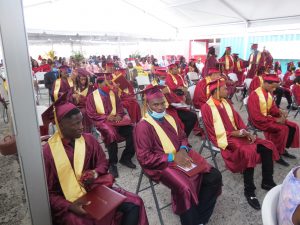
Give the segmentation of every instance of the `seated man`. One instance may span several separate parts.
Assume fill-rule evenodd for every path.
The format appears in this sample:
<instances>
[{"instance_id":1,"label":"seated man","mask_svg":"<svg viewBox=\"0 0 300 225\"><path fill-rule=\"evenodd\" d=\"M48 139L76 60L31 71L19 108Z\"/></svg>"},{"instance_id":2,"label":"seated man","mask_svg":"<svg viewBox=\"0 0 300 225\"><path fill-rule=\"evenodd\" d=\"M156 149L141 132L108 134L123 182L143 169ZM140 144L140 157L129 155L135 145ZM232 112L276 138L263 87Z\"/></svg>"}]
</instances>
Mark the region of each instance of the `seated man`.
<instances>
[{"instance_id":1,"label":"seated man","mask_svg":"<svg viewBox=\"0 0 300 225\"><path fill-rule=\"evenodd\" d=\"M281 189L278 203L277 212L277 217L278 225L300 225L300 197L299 193L300 187L300 167L296 167L291 170L284 180Z\"/></svg>"},{"instance_id":2,"label":"seated man","mask_svg":"<svg viewBox=\"0 0 300 225\"><path fill-rule=\"evenodd\" d=\"M216 146L221 149L221 154L225 162L226 167L233 173L243 172L244 180L244 194L248 202L253 208L258 210L261 208L259 202L256 197L255 192L256 188L253 179L254 169L259 162L262 161L262 180L261 187L266 190L269 190L276 185L273 180L273 158L278 159L279 157L276 148L272 142L258 138L257 138L247 131L241 117L234 109L231 103L226 100L228 93L225 81L219 79L209 83L211 96L206 103L202 106L201 111L203 117L203 121L207 131L208 137L213 143Z\"/></svg>"},{"instance_id":3,"label":"seated man","mask_svg":"<svg viewBox=\"0 0 300 225\"><path fill-rule=\"evenodd\" d=\"M186 100L190 97L187 88L187 86L182 76L177 73L179 73L177 64L172 64L168 66L169 72L166 78L165 85L169 87L170 91L170 97L171 98L167 97L169 104L168 113L171 114L174 118L179 117L179 118L184 125L184 130L187 136L188 137L194 128L197 123L197 115L193 112L192 112L187 108L177 108L172 106L172 103L176 103L188 104L190 103Z\"/></svg>"},{"instance_id":4,"label":"seated man","mask_svg":"<svg viewBox=\"0 0 300 225\"><path fill-rule=\"evenodd\" d=\"M276 74L268 74L263 77L264 81L261 87L258 88L250 94L248 102L249 120L253 125L255 127L263 131L265 136L267 140L272 141L275 145L279 154L292 159L295 159L296 157L288 153L285 148L291 148L289 147L298 148L299 146L299 128L297 124L293 122L287 120L287 112L280 110L275 104L273 100L272 93L277 87L279 82L279 79ZM289 164L281 158L276 162L284 166L289 166Z\"/></svg>"},{"instance_id":5,"label":"seated man","mask_svg":"<svg viewBox=\"0 0 300 225\"><path fill-rule=\"evenodd\" d=\"M68 75L67 70L64 66L62 69L61 67L59 74L60 74L60 78L57 79L53 84L52 91L51 95L53 96L55 102L61 95L62 95L70 90L73 86L73 80Z\"/></svg>"},{"instance_id":6,"label":"seated man","mask_svg":"<svg viewBox=\"0 0 300 225\"><path fill-rule=\"evenodd\" d=\"M113 188L113 177L107 172L108 168L108 163L105 154L96 139L90 134L83 133L82 116L79 109L71 103L64 103L59 98L56 103L43 113L42 117L45 124L51 121L56 121L58 130L49 140L43 149L45 166L49 195L52 217L54 224L65 225L92 225L103 224L102 220L105 220L107 225L112 224L117 220L117 215L122 212L121 224L132 225L148 225L146 214L142 199L135 195L120 188ZM84 206L91 203L80 199L87 192L99 185L104 185L128 197L116 210L112 223L104 219L97 221L88 215L88 212L84 210Z\"/></svg>"},{"instance_id":7,"label":"seated man","mask_svg":"<svg viewBox=\"0 0 300 225\"><path fill-rule=\"evenodd\" d=\"M174 213L179 214L182 225L195 225L207 223L213 211L217 198L221 191L222 179L221 174L217 169L213 168L197 153L188 147L188 141L183 130L181 130L174 118L166 113L165 100L164 96L158 86L146 88L145 92L147 105L147 111L144 118L136 126L134 132L134 140L136 148L137 158L142 168L147 175L156 182L160 182L171 189L172 199L172 206ZM183 167L190 167L192 162L196 163L199 171L191 177L179 170L176 164Z\"/></svg>"},{"instance_id":8,"label":"seated man","mask_svg":"<svg viewBox=\"0 0 300 225\"><path fill-rule=\"evenodd\" d=\"M295 102L299 107L300 105L300 70L297 70L295 74L295 78L293 88L292 86L292 91L295 101Z\"/></svg>"},{"instance_id":9,"label":"seated man","mask_svg":"<svg viewBox=\"0 0 300 225\"><path fill-rule=\"evenodd\" d=\"M132 163L131 159L135 154L132 137L132 123L129 117L125 113L119 98L117 94L110 90L105 81L105 76L100 76L97 80L98 88L92 93L87 97L86 108L86 112L88 116L101 134L109 155L110 172L115 176L113 177L118 177L118 171L116 165L118 161L118 148L117 143L121 141L126 140L126 146L120 159L120 163L130 168L136 168L136 165Z\"/></svg>"},{"instance_id":10,"label":"seated man","mask_svg":"<svg viewBox=\"0 0 300 225\"><path fill-rule=\"evenodd\" d=\"M212 68L208 70L208 75L203 79L198 82L196 86L193 99L193 103L196 109L201 109L201 106L206 103L210 95L210 93L208 83L220 77L220 71L217 69Z\"/></svg>"}]
</instances>

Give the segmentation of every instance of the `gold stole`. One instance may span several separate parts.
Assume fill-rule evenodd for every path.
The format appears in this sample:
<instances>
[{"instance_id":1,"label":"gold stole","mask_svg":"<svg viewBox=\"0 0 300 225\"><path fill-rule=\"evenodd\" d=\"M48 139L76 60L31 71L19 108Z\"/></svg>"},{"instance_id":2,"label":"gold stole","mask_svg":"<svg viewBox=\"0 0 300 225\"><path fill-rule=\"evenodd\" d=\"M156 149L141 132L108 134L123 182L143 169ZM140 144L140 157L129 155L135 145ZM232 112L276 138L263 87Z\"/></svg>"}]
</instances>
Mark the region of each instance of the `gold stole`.
<instances>
[{"instance_id":1,"label":"gold stole","mask_svg":"<svg viewBox=\"0 0 300 225\"><path fill-rule=\"evenodd\" d=\"M173 74L169 73L169 74L172 78L173 81L177 86L178 82L176 78ZM177 75L178 76L179 76L182 81L184 87L188 87L187 86L183 78L181 77L183 76Z\"/></svg>"},{"instance_id":2,"label":"gold stole","mask_svg":"<svg viewBox=\"0 0 300 225\"><path fill-rule=\"evenodd\" d=\"M57 101L59 92L61 85L61 78L57 78L59 79L56 79L55 83L54 92L54 101ZM73 80L69 77L67 80L70 87L71 87L75 86L73 84Z\"/></svg>"},{"instance_id":3,"label":"gold stole","mask_svg":"<svg viewBox=\"0 0 300 225\"><path fill-rule=\"evenodd\" d=\"M169 153L175 154L176 152L176 150L172 142L168 136L158 123L147 113L146 113L144 118L143 119L153 126L159 138L162 145L163 149L166 154L171 154ZM164 117L171 125L175 130L178 135L178 132L176 122L173 117L167 114Z\"/></svg>"},{"instance_id":4,"label":"gold stole","mask_svg":"<svg viewBox=\"0 0 300 225\"><path fill-rule=\"evenodd\" d=\"M105 114L105 110L103 104L103 102L98 89L94 91L93 94L95 104L97 113L100 114ZM111 103L112 107L112 109L110 115L116 116L116 100L114 92L111 90L109 93Z\"/></svg>"},{"instance_id":5,"label":"gold stole","mask_svg":"<svg viewBox=\"0 0 300 225\"><path fill-rule=\"evenodd\" d=\"M8 84L6 80L4 82L3 80L3 85L6 92L8 93Z\"/></svg>"},{"instance_id":6,"label":"gold stole","mask_svg":"<svg viewBox=\"0 0 300 225\"><path fill-rule=\"evenodd\" d=\"M217 141L217 146L222 149L224 150L228 146L227 135L222 119L218 110L212 98L211 96L206 103L210 106L212 112L213 122L213 124ZM224 107L229 117L230 121L235 129L237 130L237 126L236 126L233 114L233 112L230 106L226 100L224 99L222 99L221 103Z\"/></svg>"},{"instance_id":7,"label":"gold stole","mask_svg":"<svg viewBox=\"0 0 300 225\"><path fill-rule=\"evenodd\" d=\"M73 79L72 81L71 77L68 77L67 79L68 83L71 88L74 86Z\"/></svg>"},{"instance_id":8,"label":"gold stole","mask_svg":"<svg viewBox=\"0 0 300 225\"><path fill-rule=\"evenodd\" d=\"M211 82L211 78L208 76L205 77L207 87L206 85L206 96L209 97L210 93L209 85L207 85Z\"/></svg>"},{"instance_id":9,"label":"gold stole","mask_svg":"<svg viewBox=\"0 0 300 225\"><path fill-rule=\"evenodd\" d=\"M230 69L230 58L233 63L233 59L231 55L225 55L225 69L228 70Z\"/></svg>"},{"instance_id":10,"label":"gold stole","mask_svg":"<svg viewBox=\"0 0 300 225\"><path fill-rule=\"evenodd\" d=\"M256 64L258 64L260 60L261 56L261 52L258 52L256 59ZM252 65L251 63L253 62L254 53L252 53L250 59L250 68L248 69L251 69Z\"/></svg>"},{"instance_id":11,"label":"gold stole","mask_svg":"<svg viewBox=\"0 0 300 225\"><path fill-rule=\"evenodd\" d=\"M88 92L88 87L86 88L82 91L79 90L81 89L76 90L77 93L82 96L86 97Z\"/></svg>"},{"instance_id":12,"label":"gold stole","mask_svg":"<svg viewBox=\"0 0 300 225\"><path fill-rule=\"evenodd\" d=\"M265 116L267 116L269 111L271 108L273 99L270 93L266 93L268 94L267 102L266 100L263 92L262 87L260 87L255 90L255 91L259 98L260 109L261 113Z\"/></svg>"},{"instance_id":13,"label":"gold stole","mask_svg":"<svg viewBox=\"0 0 300 225\"><path fill-rule=\"evenodd\" d=\"M263 83L263 79L262 76L258 76L260 81L260 87L261 87Z\"/></svg>"},{"instance_id":14,"label":"gold stole","mask_svg":"<svg viewBox=\"0 0 300 225\"><path fill-rule=\"evenodd\" d=\"M241 61L239 59L237 62L237 68L240 73L242 71L241 64L240 65Z\"/></svg>"},{"instance_id":15,"label":"gold stole","mask_svg":"<svg viewBox=\"0 0 300 225\"><path fill-rule=\"evenodd\" d=\"M65 197L67 201L73 202L85 194L86 190L80 185L79 181L81 177L84 164L86 149L85 141L82 136L75 140L74 159L74 171L70 161L67 155L60 136L57 131L48 141L53 158L56 169L61 187Z\"/></svg>"}]
</instances>

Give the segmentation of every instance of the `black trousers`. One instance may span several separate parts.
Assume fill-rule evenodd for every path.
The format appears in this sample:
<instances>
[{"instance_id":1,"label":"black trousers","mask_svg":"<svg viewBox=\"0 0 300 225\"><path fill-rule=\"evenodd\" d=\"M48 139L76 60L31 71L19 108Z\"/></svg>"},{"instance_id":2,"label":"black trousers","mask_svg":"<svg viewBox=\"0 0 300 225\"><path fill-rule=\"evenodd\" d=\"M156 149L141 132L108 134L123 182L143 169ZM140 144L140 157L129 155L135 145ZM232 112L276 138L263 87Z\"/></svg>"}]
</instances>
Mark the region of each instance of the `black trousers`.
<instances>
[{"instance_id":1,"label":"black trousers","mask_svg":"<svg viewBox=\"0 0 300 225\"><path fill-rule=\"evenodd\" d=\"M197 121L197 115L194 113L190 111L178 110L177 109L177 113L180 119L183 123L185 127L185 130L184 128L187 137L189 136L193 129Z\"/></svg>"},{"instance_id":2,"label":"black trousers","mask_svg":"<svg viewBox=\"0 0 300 225\"><path fill-rule=\"evenodd\" d=\"M286 98L289 106L292 104L292 100L291 95L289 91L284 89L284 88L278 87L274 92L273 91L274 95L276 95L276 102L275 102L278 107L280 106L281 100L283 96Z\"/></svg>"},{"instance_id":3,"label":"black trousers","mask_svg":"<svg viewBox=\"0 0 300 225\"><path fill-rule=\"evenodd\" d=\"M124 202L118 207L117 211L122 212L122 218L121 225L137 225L139 220L139 211L140 207L139 206L129 202Z\"/></svg>"},{"instance_id":4,"label":"black trousers","mask_svg":"<svg viewBox=\"0 0 300 225\"><path fill-rule=\"evenodd\" d=\"M288 139L287 140L286 146L288 149L291 145L293 141L296 130L296 128L292 127L287 125L289 129Z\"/></svg>"},{"instance_id":5,"label":"black trousers","mask_svg":"<svg viewBox=\"0 0 300 225\"><path fill-rule=\"evenodd\" d=\"M134 156L135 152L133 141L133 134L132 136L133 131L133 127L131 126L122 126L118 128L118 132L120 135L126 139L126 145L121 157L121 160L129 160ZM107 150L108 148L109 162L111 164L117 164L118 160L118 147L117 142L114 142L106 146Z\"/></svg>"},{"instance_id":6,"label":"black trousers","mask_svg":"<svg viewBox=\"0 0 300 225\"><path fill-rule=\"evenodd\" d=\"M262 167L262 182L267 184L269 183L273 183L273 165L272 150L268 149L264 145L258 144L257 147L257 152L261 155ZM244 189L245 193L252 194L254 194L255 189L256 189L253 178L254 174L254 168L247 168L244 172L243 174L244 178Z\"/></svg>"},{"instance_id":7,"label":"black trousers","mask_svg":"<svg viewBox=\"0 0 300 225\"><path fill-rule=\"evenodd\" d=\"M193 225L204 224L208 222L213 212L216 202L217 198L221 192L222 180L222 176L219 170L212 168L212 170L208 173L203 174L203 176L200 191L198 196L199 198L199 203L197 206L193 206L187 211L180 215L181 225Z\"/></svg>"}]
</instances>

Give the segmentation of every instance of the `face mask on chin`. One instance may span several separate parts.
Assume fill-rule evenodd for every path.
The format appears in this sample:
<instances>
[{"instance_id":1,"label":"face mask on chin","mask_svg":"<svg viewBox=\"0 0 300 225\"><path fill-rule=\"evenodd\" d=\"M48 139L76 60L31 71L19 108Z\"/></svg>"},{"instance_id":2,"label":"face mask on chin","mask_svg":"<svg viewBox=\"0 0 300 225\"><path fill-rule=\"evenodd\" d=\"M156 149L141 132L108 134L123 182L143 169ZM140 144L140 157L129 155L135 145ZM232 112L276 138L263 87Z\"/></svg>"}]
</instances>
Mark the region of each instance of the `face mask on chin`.
<instances>
[{"instance_id":1,"label":"face mask on chin","mask_svg":"<svg viewBox=\"0 0 300 225\"><path fill-rule=\"evenodd\" d=\"M166 114L166 111L164 111L160 113L150 110L148 110L148 112L150 115L151 116L155 119L159 119L163 118Z\"/></svg>"},{"instance_id":2,"label":"face mask on chin","mask_svg":"<svg viewBox=\"0 0 300 225\"><path fill-rule=\"evenodd\" d=\"M159 85L165 85L165 80L160 80L159 83Z\"/></svg>"}]
</instances>

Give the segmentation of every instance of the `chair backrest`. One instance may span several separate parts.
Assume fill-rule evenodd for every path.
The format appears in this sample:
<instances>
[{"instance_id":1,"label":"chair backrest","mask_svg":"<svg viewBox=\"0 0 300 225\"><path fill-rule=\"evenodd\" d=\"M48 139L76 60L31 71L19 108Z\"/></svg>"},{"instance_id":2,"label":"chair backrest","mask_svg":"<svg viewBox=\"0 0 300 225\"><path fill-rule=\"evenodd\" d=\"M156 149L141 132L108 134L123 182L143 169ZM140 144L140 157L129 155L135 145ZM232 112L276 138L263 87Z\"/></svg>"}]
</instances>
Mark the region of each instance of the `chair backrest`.
<instances>
[{"instance_id":1,"label":"chair backrest","mask_svg":"<svg viewBox=\"0 0 300 225\"><path fill-rule=\"evenodd\" d=\"M284 77L285 74L282 74L278 75L281 81L283 81Z\"/></svg>"},{"instance_id":2,"label":"chair backrest","mask_svg":"<svg viewBox=\"0 0 300 225\"><path fill-rule=\"evenodd\" d=\"M231 80L234 82L237 82L238 80L238 78L236 74L234 73L229 73L228 76L230 79Z\"/></svg>"},{"instance_id":3,"label":"chair backrest","mask_svg":"<svg viewBox=\"0 0 300 225\"><path fill-rule=\"evenodd\" d=\"M195 81L199 80L199 75L195 72L188 72L187 75L189 77L190 81Z\"/></svg>"},{"instance_id":4,"label":"chair backrest","mask_svg":"<svg viewBox=\"0 0 300 225\"><path fill-rule=\"evenodd\" d=\"M188 91L190 95L191 99L193 99L196 86L197 85L193 85L189 87L188 90Z\"/></svg>"},{"instance_id":5,"label":"chair backrest","mask_svg":"<svg viewBox=\"0 0 300 225\"><path fill-rule=\"evenodd\" d=\"M245 84L247 89L249 89L252 79L251 78L247 78L244 80L244 84Z\"/></svg>"},{"instance_id":6,"label":"chair backrest","mask_svg":"<svg viewBox=\"0 0 300 225\"><path fill-rule=\"evenodd\" d=\"M36 71L35 76L38 82L39 81L44 81L44 75L47 73L45 72L37 72Z\"/></svg>"},{"instance_id":7,"label":"chair backrest","mask_svg":"<svg viewBox=\"0 0 300 225\"><path fill-rule=\"evenodd\" d=\"M42 120L42 116L43 112L44 112L46 111L48 107L47 107L43 105L40 105L36 106L38 121L39 126L43 126L44 125Z\"/></svg>"},{"instance_id":8,"label":"chair backrest","mask_svg":"<svg viewBox=\"0 0 300 225\"><path fill-rule=\"evenodd\" d=\"M246 107L247 105L249 96L248 96L243 99L243 103Z\"/></svg>"},{"instance_id":9,"label":"chair backrest","mask_svg":"<svg viewBox=\"0 0 300 225\"><path fill-rule=\"evenodd\" d=\"M277 209L279 197L281 189L281 185L277 185L277 186L271 189L266 195L263 201L262 208L262 217L263 225L277 225Z\"/></svg>"},{"instance_id":10,"label":"chair backrest","mask_svg":"<svg viewBox=\"0 0 300 225\"><path fill-rule=\"evenodd\" d=\"M149 77L147 76L138 76L134 79L136 79L138 86L147 85L151 84L150 83Z\"/></svg>"}]
</instances>

